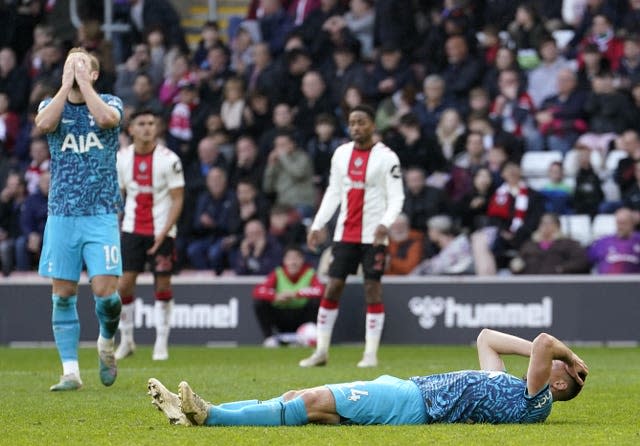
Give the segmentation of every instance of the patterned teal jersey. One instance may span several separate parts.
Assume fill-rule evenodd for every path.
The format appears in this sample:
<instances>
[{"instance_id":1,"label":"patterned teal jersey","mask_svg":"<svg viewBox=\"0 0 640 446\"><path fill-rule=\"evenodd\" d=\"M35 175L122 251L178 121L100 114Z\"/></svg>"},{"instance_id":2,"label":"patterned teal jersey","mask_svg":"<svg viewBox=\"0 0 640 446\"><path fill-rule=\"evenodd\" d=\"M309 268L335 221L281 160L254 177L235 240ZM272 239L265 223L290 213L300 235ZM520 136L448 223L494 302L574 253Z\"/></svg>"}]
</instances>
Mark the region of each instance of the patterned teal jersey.
<instances>
[{"instance_id":1,"label":"patterned teal jersey","mask_svg":"<svg viewBox=\"0 0 640 446\"><path fill-rule=\"evenodd\" d=\"M116 156L119 146L118 136L120 131L120 125L109 129L100 129L85 104L73 104L67 101L57 128L47 135L51 156L51 183L48 204L49 215L64 216L85 216L117 213L122 207L122 200L118 185L116 163ZM123 115L123 103L118 97L106 94L100 94L101 99L119 111L121 118ZM46 107L50 99L40 102L39 111Z\"/></svg>"},{"instance_id":2,"label":"patterned teal jersey","mask_svg":"<svg viewBox=\"0 0 640 446\"><path fill-rule=\"evenodd\" d=\"M552 395L548 385L533 396L528 395L525 381L504 372L467 370L442 374L410 378L421 390L427 414L427 423L454 423L458 422L479 423L534 423L544 421L551 412L552 402Z\"/></svg>"}]
</instances>

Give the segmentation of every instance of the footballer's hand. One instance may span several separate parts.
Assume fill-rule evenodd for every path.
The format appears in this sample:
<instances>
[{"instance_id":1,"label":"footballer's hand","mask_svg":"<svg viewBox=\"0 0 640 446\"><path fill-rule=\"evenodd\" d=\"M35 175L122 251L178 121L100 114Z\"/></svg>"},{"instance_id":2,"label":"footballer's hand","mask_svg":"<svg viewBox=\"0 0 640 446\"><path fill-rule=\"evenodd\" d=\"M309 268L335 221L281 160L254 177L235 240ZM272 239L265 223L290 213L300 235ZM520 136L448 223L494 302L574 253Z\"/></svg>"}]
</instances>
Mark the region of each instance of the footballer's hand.
<instances>
[{"instance_id":1,"label":"footballer's hand","mask_svg":"<svg viewBox=\"0 0 640 446\"><path fill-rule=\"evenodd\" d=\"M90 70L90 61L88 57L84 55L80 54L77 58L74 64L75 70L75 78L79 86L87 85L91 85Z\"/></svg>"},{"instance_id":2,"label":"footballer's hand","mask_svg":"<svg viewBox=\"0 0 640 446\"><path fill-rule=\"evenodd\" d=\"M584 381L582 376L586 377L588 374L588 368L585 362L573 352L570 363L565 363L565 368L568 374L573 377L580 386L584 386Z\"/></svg>"},{"instance_id":3,"label":"footballer's hand","mask_svg":"<svg viewBox=\"0 0 640 446\"><path fill-rule=\"evenodd\" d=\"M315 252L321 240L321 235L319 230L310 230L307 236L307 246L308 246L310 250Z\"/></svg>"},{"instance_id":4,"label":"footballer's hand","mask_svg":"<svg viewBox=\"0 0 640 446\"><path fill-rule=\"evenodd\" d=\"M374 244L379 245L385 244L385 240L388 234L388 228L384 225L381 224L377 226L377 227L374 234Z\"/></svg>"},{"instance_id":5,"label":"footballer's hand","mask_svg":"<svg viewBox=\"0 0 640 446\"><path fill-rule=\"evenodd\" d=\"M62 78L61 84L63 88L68 89L72 89L75 78L75 64L76 58L73 54L67 58L64 65L63 69Z\"/></svg>"},{"instance_id":6,"label":"footballer's hand","mask_svg":"<svg viewBox=\"0 0 640 446\"><path fill-rule=\"evenodd\" d=\"M154 239L154 243L147 251L147 255L155 255L157 251L164 241L165 240L165 236L164 235L160 235Z\"/></svg>"}]
</instances>

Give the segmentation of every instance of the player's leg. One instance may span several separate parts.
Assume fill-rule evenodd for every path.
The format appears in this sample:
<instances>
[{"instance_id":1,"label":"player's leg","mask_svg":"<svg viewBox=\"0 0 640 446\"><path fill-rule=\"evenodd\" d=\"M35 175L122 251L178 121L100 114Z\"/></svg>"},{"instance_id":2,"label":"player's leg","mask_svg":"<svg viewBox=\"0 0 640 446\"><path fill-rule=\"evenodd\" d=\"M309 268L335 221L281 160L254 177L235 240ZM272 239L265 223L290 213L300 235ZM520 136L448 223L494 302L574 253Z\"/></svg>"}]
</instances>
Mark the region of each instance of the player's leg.
<instances>
[{"instance_id":1,"label":"player's leg","mask_svg":"<svg viewBox=\"0 0 640 446\"><path fill-rule=\"evenodd\" d=\"M332 334L338 314L339 301L344 289L347 276L355 272L359 262L359 256L358 245L343 243L334 243L332 247L332 259L329 269L329 282L325 290L325 294L320 303L317 318L317 342L316 349L311 356L300 361L299 364L302 367L311 367L325 365L328 359L328 353Z\"/></svg>"},{"instance_id":2,"label":"player's leg","mask_svg":"<svg viewBox=\"0 0 640 446\"><path fill-rule=\"evenodd\" d=\"M169 356L168 349L168 343L173 305L173 294L171 286L171 275L173 274L175 265L175 246L173 238L166 238L153 256L152 263L152 270L154 274L155 292L155 301L154 310L156 333L156 337L152 357L153 360L167 360Z\"/></svg>"},{"instance_id":3,"label":"player's leg","mask_svg":"<svg viewBox=\"0 0 640 446\"><path fill-rule=\"evenodd\" d=\"M45 228L39 268L39 273L44 276L52 278L52 326L55 342L63 368L63 374L59 382L51 387L51 391L72 390L79 389L82 385L79 368L78 357L78 347L80 335L80 324L77 309L77 281L79 280L82 264L79 240L74 228L74 217L49 216Z\"/></svg>"},{"instance_id":4,"label":"player's leg","mask_svg":"<svg viewBox=\"0 0 640 446\"><path fill-rule=\"evenodd\" d=\"M131 355L135 352L134 328L135 314L135 287L138 273L134 271L127 271L125 270L119 280L118 285L118 292L121 297L122 306L119 325L120 337L120 343L115 353L116 360L119 360Z\"/></svg>"},{"instance_id":5,"label":"player's leg","mask_svg":"<svg viewBox=\"0 0 640 446\"><path fill-rule=\"evenodd\" d=\"M179 395L181 403L181 409L192 423L197 425L218 426L251 425L257 426L302 425L311 422L329 422L334 415L333 421L337 423L339 419L335 411L335 404L332 413L331 410L333 399L328 389L324 388L309 389L286 401L282 398L278 398L264 402L253 404L246 402L229 403L225 405L217 406L206 401L193 392L188 383L182 382L179 386ZM307 414L312 413L311 419ZM237 408L230 409L233 405Z\"/></svg>"},{"instance_id":6,"label":"player's leg","mask_svg":"<svg viewBox=\"0 0 640 446\"><path fill-rule=\"evenodd\" d=\"M365 325L366 329L365 334L365 349L362 360L356 365L359 367L374 367L378 365L377 354L384 325L385 314L382 298L382 288L380 280L383 272L386 253L386 246L382 245L363 245L363 257L364 289L367 308Z\"/></svg>"},{"instance_id":7,"label":"player's leg","mask_svg":"<svg viewBox=\"0 0 640 446\"><path fill-rule=\"evenodd\" d=\"M88 271L95 302L95 310L99 323L100 331L97 343L99 358L99 371L101 382L106 386L112 385L115 381L117 374L117 369L115 355L115 334L119 324L121 309L121 300L117 291L118 279L122 274L122 267L120 251L120 236L117 215L113 214L81 217L80 229L83 239L83 250L82 254Z\"/></svg>"},{"instance_id":8,"label":"player's leg","mask_svg":"<svg viewBox=\"0 0 640 446\"><path fill-rule=\"evenodd\" d=\"M123 273L118 282L118 293L120 296L122 304L119 326L120 332L120 343L115 353L116 360L124 358L134 353L135 349L134 333L135 311L135 290L138 274L144 271L147 256L146 251L151 245L148 244L147 238L130 233L124 232L121 235L121 246Z\"/></svg>"}]
</instances>

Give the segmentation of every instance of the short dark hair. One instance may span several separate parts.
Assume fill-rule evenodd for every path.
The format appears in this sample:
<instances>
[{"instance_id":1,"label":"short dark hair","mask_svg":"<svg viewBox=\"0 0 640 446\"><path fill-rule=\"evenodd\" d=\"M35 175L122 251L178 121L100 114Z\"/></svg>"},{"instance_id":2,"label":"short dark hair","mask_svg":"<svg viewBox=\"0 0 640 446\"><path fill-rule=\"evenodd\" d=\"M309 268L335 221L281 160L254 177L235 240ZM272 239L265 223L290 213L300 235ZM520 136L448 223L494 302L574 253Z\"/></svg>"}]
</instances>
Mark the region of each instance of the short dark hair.
<instances>
[{"instance_id":1,"label":"short dark hair","mask_svg":"<svg viewBox=\"0 0 640 446\"><path fill-rule=\"evenodd\" d=\"M565 376L564 378L567 385L566 389L560 390L555 390L554 392L555 400L560 401L566 401L570 400L574 398L579 394L583 387L572 376L565 372ZM584 383L587 377L583 372L577 373Z\"/></svg>"},{"instance_id":2,"label":"short dark hair","mask_svg":"<svg viewBox=\"0 0 640 446\"><path fill-rule=\"evenodd\" d=\"M144 115L151 115L155 117L157 117L157 113L155 113L152 109L146 108L144 109L140 109L136 110L130 115L129 122L132 122L137 118Z\"/></svg>"},{"instance_id":3,"label":"short dark hair","mask_svg":"<svg viewBox=\"0 0 640 446\"><path fill-rule=\"evenodd\" d=\"M289 244L284 248L283 253L283 258L288 252L293 251L297 252L300 256L304 258L304 252L300 245L293 244Z\"/></svg>"},{"instance_id":4,"label":"short dark hair","mask_svg":"<svg viewBox=\"0 0 640 446\"><path fill-rule=\"evenodd\" d=\"M359 104L352 108L349 113L350 114L354 112L362 112L366 114L371 120L371 121L375 121L375 110L370 106L366 104Z\"/></svg>"}]
</instances>

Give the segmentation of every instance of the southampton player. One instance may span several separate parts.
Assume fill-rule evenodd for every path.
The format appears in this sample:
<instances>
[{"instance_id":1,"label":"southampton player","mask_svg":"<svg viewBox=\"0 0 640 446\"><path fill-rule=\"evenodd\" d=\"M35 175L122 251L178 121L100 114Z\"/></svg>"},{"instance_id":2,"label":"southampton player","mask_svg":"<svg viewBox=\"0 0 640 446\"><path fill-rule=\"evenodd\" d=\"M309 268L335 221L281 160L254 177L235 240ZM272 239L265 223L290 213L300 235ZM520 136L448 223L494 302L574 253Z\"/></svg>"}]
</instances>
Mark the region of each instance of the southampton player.
<instances>
[{"instance_id":1,"label":"southampton player","mask_svg":"<svg viewBox=\"0 0 640 446\"><path fill-rule=\"evenodd\" d=\"M105 386L113 385L117 372L114 354L114 337L120 317L121 303L117 290L117 281L122 272L118 218L122 203L117 181L116 156L123 106L119 98L105 94L98 94L92 87L99 74L99 61L81 48L75 48L69 51L63 70L61 87L53 98L46 99L40 104L35 121L37 128L47 135L51 156L51 183L48 204L48 215L39 267L39 274L52 278L52 324L55 341L63 367L63 374L59 382L51 387L52 391L75 390L82 386L77 353L80 331L77 309L77 286L84 261L90 279L100 331L97 343L100 379Z\"/></svg>"},{"instance_id":2,"label":"southampton player","mask_svg":"<svg viewBox=\"0 0 640 446\"><path fill-rule=\"evenodd\" d=\"M481 370L469 370L401 379L385 375L374 380L326 385L307 389L290 391L279 397L264 401L250 400L214 405L205 401L193 392L186 382L180 382L178 395L169 392L158 380L151 378L148 383L152 404L164 413L172 424L216 426L251 425L267 426L315 424L345 424L368 425L374 424L409 425L440 423L540 423L550 415L552 402L570 400L576 396L583 387L588 371L584 362L563 343L549 334L541 333L531 342L518 337L484 328L476 340ZM530 357L525 380L506 373L501 355L508 354Z\"/></svg>"},{"instance_id":3,"label":"southampton player","mask_svg":"<svg viewBox=\"0 0 640 446\"><path fill-rule=\"evenodd\" d=\"M320 231L331 218L339 206L340 210L333 239L332 254L333 259L329 269L329 281L317 317L317 348L310 357L299 362L302 367L326 365L332 332L338 313L338 304L348 275L355 273L361 262L363 268L365 297L367 306L364 356L357 367L372 367L378 365L377 354L385 318L380 279L384 271L388 229L402 210L404 197L399 158L391 149L379 142L374 144L373 137L375 129L373 109L367 106L357 106L349 114L349 130L353 141L338 147L332 157L329 184L308 235L308 246L314 251L320 240Z\"/></svg>"},{"instance_id":4,"label":"southampton player","mask_svg":"<svg viewBox=\"0 0 640 446\"><path fill-rule=\"evenodd\" d=\"M137 277L148 262L154 275L155 291L155 313L156 339L152 356L154 360L168 360L168 342L173 295L171 288L171 276L174 266L174 241L176 234L176 223L182 210L184 195L184 179L182 165L177 155L166 147L157 144L156 118L150 110L136 112L131 116L128 130L133 143L129 146L120 150L117 157L118 181L125 197L125 206L121 235L124 273L120 280L118 289L123 304L120 323L121 342L116 352L116 359L121 359L133 353L135 348L133 333L134 329L134 294Z\"/></svg>"}]
</instances>

